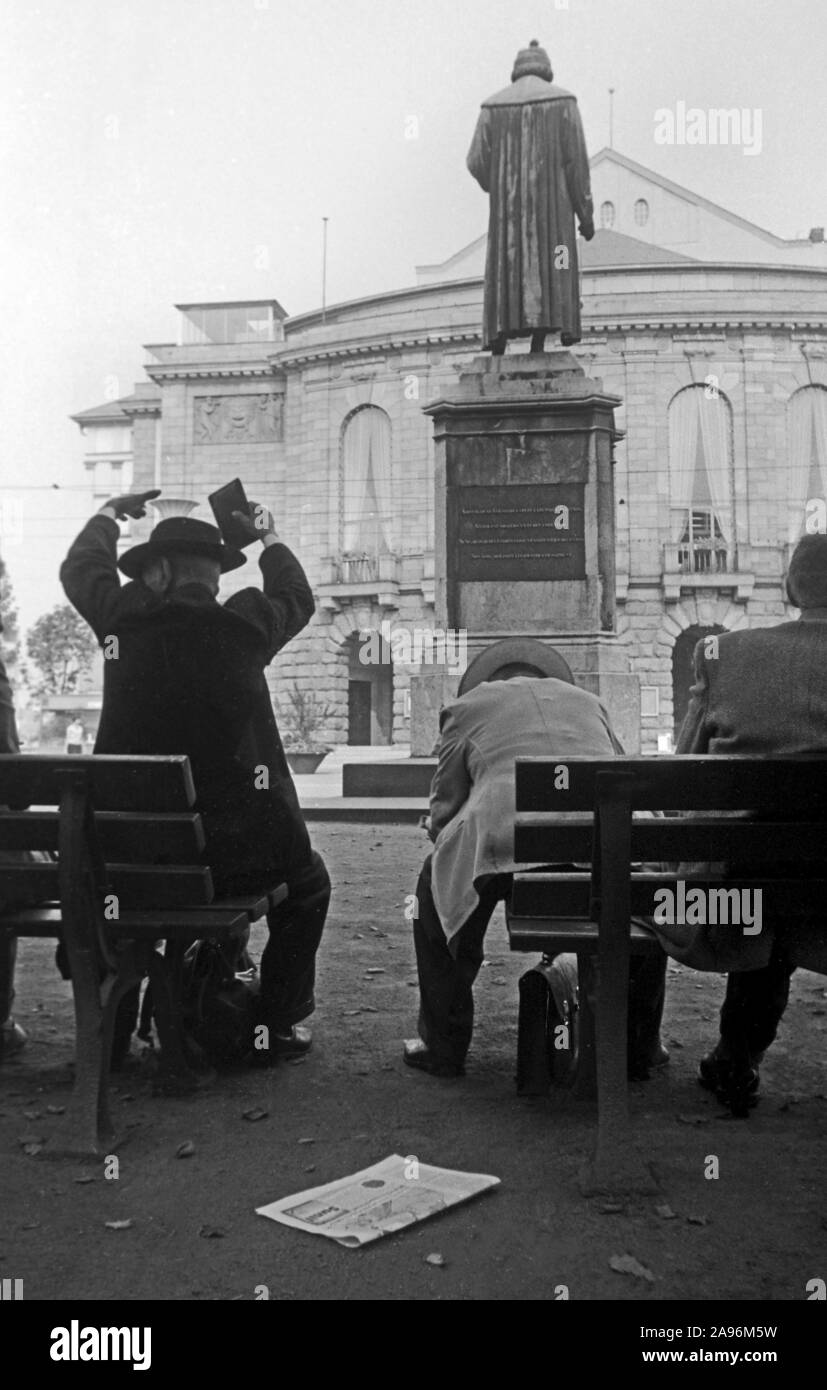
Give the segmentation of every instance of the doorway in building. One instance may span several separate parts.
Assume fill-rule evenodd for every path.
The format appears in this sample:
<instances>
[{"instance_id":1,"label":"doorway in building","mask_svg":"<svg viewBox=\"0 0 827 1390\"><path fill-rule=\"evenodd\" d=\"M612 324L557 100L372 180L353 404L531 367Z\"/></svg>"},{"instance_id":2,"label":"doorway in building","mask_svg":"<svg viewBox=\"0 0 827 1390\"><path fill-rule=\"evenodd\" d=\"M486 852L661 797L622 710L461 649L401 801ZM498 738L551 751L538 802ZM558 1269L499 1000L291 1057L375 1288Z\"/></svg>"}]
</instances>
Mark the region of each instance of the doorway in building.
<instances>
[{"instance_id":1,"label":"doorway in building","mask_svg":"<svg viewBox=\"0 0 827 1390\"><path fill-rule=\"evenodd\" d=\"M721 634L726 630L718 625L707 627L696 625L685 630L677 639L673 648L672 663L673 706L674 718L674 736L676 741L688 708L690 689L694 681L693 654L698 641L706 637Z\"/></svg>"},{"instance_id":2,"label":"doorway in building","mask_svg":"<svg viewBox=\"0 0 827 1390\"><path fill-rule=\"evenodd\" d=\"M348 746L387 745L392 744L393 728L393 668L389 646L382 638L380 642L381 660L363 665L358 656L362 645L356 633L347 639L348 671Z\"/></svg>"}]
</instances>

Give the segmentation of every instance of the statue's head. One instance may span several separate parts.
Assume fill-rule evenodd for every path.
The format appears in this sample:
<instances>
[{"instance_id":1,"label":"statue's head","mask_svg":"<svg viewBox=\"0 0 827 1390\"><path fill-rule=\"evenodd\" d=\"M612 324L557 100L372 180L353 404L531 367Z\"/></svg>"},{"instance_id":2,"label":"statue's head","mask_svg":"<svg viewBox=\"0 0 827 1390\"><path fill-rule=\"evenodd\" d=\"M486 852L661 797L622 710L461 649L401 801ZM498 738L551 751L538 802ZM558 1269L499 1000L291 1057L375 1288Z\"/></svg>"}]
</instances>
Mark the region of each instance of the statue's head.
<instances>
[{"instance_id":1,"label":"statue's head","mask_svg":"<svg viewBox=\"0 0 827 1390\"><path fill-rule=\"evenodd\" d=\"M528 48L520 50L515 61L511 77L512 82L529 75L536 75L551 83L553 74L549 57L545 49L540 46L537 40L532 39Z\"/></svg>"}]
</instances>

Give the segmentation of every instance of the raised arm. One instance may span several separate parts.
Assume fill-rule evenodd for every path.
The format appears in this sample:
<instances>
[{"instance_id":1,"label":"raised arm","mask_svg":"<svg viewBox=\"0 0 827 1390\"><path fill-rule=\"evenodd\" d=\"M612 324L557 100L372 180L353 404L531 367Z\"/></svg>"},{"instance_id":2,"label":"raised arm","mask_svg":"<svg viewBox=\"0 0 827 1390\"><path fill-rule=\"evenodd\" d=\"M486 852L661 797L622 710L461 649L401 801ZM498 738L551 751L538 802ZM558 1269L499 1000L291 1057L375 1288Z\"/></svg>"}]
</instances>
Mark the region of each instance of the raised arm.
<instances>
[{"instance_id":1,"label":"raised arm","mask_svg":"<svg viewBox=\"0 0 827 1390\"><path fill-rule=\"evenodd\" d=\"M251 517L245 517L240 513L233 514L239 523L249 525L251 537L262 540L262 550L259 561L263 579L263 592L248 587L231 596L225 606L229 611L236 612L257 626L262 633L267 649L268 663L284 645L307 625L315 611L315 601L304 571L298 559L278 537L272 516L267 509L250 502Z\"/></svg>"},{"instance_id":2,"label":"raised arm","mask_svg":"<svg viewBox=\"0 0 827 1390\"><path fill-rule=\"evenodd\" d=\"M60 582L69 601L92 628L101 646L119 621L127 614L140 611L157 604L157 600L143 584L133 582L121 585L117 568L117 542L120 534L117 518L144 516L146 502L159 494L156 489L145 493L116 497L107 502L85 525L72 545L60 569Z\"/></svg>"}]
</instances>

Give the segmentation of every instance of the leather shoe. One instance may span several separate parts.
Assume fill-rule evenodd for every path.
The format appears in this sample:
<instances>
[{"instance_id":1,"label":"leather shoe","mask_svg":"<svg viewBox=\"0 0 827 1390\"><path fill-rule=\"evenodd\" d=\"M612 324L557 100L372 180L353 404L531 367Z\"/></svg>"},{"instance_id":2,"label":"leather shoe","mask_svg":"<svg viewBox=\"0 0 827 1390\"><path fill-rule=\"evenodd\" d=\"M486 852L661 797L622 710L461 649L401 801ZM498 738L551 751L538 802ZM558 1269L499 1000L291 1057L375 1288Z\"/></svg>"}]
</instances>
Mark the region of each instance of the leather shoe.
<instances>
[{"instance_id":1,"label":"leather shoe","mask_svg":"<svg viewBox=\"0 0 827 1390\"><path fill-rule=\"evenodd\" d=\"M699 1084L714 1093L721 1102L728 1105L733 1115L740 1118L746 1117L750 1109L757 1105L760 1080L758 1068L754 1066L738 1066L729 1059L719 1055L716 1049L700 1060L698 1075Z\"/></svg>"},{"instance_id":2,"label":"leather shoe","mask_svg":"<svg viewBox=\"0 0 827 1390\"><path fill-rule=\"evenodd\" d=\"M0 1062L1 1062L18 1053L25 1047L28 1037L24 1029L11 1018L0 1024Z\"/></svg>"},{"instance_id":3,"label":"leather shoe","mask_svg":"<svg viewBox=\"0 0 827 1390\"><path fill-rule=\"evenodd\" d=\"M274 1057L293 1057L307 1054L312 1046L312 1035L309 1029L300 1025L294 1025L288 1034L270 1033L270 1046L269 1050Z\"/></svg>"},{"instance_id":4,"label":"leather shoe","mask_svg":"<svg viewBox=\"0 0 827 1390\"><path fill-rule=\"evenodd\" d=\"M404 1041L403 1059L406 1065L434 1076L443 1077L455 1077L464 1075L464 1068L462 1064L436 1057L422 1040L418 1038Z\"/></svg>"},{"instance_id":5,"label":"leather shoe","mask_svg":"<svg viewBox=\"0 0 827 1390\"><path fill-rule=\"evenodd\" d=\"M634 1057L630 1054L628 1064L628 1076L630 1080L637 1081L649 1080L651 1072L664 1068L670 1061L669 1051L659 1042L649 1056L643 1059Z\"/></svg>"}]
</instances>

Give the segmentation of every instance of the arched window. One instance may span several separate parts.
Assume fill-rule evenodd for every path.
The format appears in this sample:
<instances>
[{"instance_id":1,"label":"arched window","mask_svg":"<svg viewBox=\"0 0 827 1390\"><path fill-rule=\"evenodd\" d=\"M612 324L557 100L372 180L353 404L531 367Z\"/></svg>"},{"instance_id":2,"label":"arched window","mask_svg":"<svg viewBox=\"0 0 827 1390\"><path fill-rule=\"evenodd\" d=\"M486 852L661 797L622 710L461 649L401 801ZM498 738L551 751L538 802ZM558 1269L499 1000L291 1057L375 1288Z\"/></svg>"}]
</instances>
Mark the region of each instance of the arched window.
<instances>
[{"instance_id":1,"label":"arched window","mask_svg":"<svg viewBox=\"0 0 827 1390\"><path fill-rule=\"evenodd\" d=\"M639 226L645 226L649 219L649 205L646 199L640 198L635 201L633 212L635 224Z\"/></svg>"},{"instance_id":2,"label":"arched window","mask_svg":"<svg viewBox=\"0 0 827 1390\"><path fill-rule=\"evenodd\" d=\"M668 412L670 496L672 540L680 545L679 557L681 569L688 572L725 571L729 568L734 546L732 421L730 404L718 389L699 384L682 390L670 401Z\"/></svg>"},{"instance_id":3,"label":"arched window","mask_svg":"<svg viewBox=\"0 0 827 1390\"><path fill-rule=\"evenodd\" d=\"M375 561L379 554L393 552L393 516L391 482L391 421L384 411L374 406L364 406L356 409L345 421L341 444L341 486L340 529L341 548L344 556L359 557L365 561Z\"/></svg>"},{"instance_id":4,"label":"arched window","mask_svg":"<svg viewBox=\"0 0 827 1390\"><path fill-rule=\"evenodd\" d=\"M615 205L610 201L604 201L600 207L600 222L601 228L608 229L613 227L615 219Z\"/></svg>"},{"instance_id":5,"label":"arched window","mask_svg":"<svg viewBox=\"0 0 827 1390\"><path fill-rule=\"evenodd\" d=\"M790 397L787 408L787 480L788 540L795 543L804 532L807 524L807 501L815 499L827 500L827 388L818 385L801 388Z\"/></svg>"}]
</instances>

